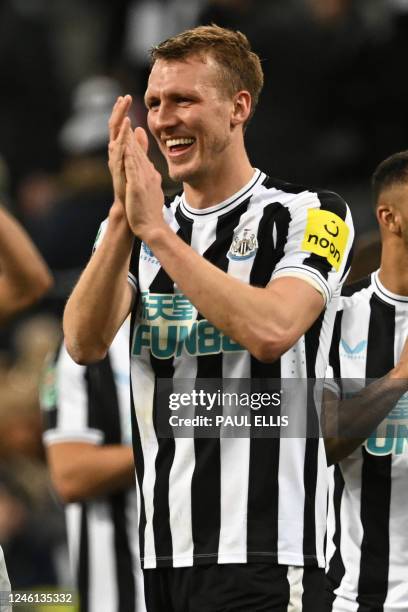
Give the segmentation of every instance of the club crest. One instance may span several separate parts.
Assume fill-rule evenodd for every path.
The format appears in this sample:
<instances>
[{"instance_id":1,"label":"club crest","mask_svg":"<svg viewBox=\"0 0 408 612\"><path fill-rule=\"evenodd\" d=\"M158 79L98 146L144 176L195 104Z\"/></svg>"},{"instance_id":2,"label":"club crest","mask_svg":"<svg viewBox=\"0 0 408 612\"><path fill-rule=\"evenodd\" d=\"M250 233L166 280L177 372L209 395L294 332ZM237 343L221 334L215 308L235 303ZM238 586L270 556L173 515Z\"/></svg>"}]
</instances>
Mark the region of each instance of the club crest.
<instances>
[{"instance_id":1,"label":"club crest","mask_svg":"<svg viewBox=\"0 0 408 612\"><path fill-rule=\"evenodd\" d=\"M254 257L256 252L258 248L258 242L255 233L251 233L251 229L244 229L242 235L234 234L233 240L230 248L226 256L231 260L245 260Z\"/></svg>"}]
</instances>

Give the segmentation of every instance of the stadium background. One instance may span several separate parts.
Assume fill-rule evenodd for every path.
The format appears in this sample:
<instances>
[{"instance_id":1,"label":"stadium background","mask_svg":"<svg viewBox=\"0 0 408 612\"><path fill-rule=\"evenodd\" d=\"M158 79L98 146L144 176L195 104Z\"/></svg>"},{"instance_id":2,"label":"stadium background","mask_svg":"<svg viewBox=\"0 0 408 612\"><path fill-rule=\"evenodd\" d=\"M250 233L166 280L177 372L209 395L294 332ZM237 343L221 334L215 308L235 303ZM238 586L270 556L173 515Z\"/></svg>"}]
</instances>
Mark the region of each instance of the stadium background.
<instances>
[{"instance_id":1,"label":"stadium background","mask_svg":"<svg viewBox=\"0 0 408 612\"><path fill-rule=\"evenodd\" d=\"M14 589L69 586L61 505L50 487L41 440L41 419L38 404L38 383L45 355L58 344L63 303L90 255L95 234L111 203L110 179L106 163L107 121L116 96L128 92L134 96L133 120L143 126L145 119L142 98L148 72L147 49L160 40L198 23L214 23L244 31L264 63L265 87L257 111L247 131L247 145L253 164L275 177L336 190L350 203L357 231L357 254L352 273L354 279L378 266L378 238L370 198L369 178L377 163L393 152L408 148L408 82L404 75L408 50L408 0L116 0L0 0L0 199L24 224L55 275L55 286L40 305L14 322L0 334L0 542L5 550ZM150 152L164 174L163 163L153 144ZM164 175L167 191L176 189Z\"/></svg>"}]
</instances>

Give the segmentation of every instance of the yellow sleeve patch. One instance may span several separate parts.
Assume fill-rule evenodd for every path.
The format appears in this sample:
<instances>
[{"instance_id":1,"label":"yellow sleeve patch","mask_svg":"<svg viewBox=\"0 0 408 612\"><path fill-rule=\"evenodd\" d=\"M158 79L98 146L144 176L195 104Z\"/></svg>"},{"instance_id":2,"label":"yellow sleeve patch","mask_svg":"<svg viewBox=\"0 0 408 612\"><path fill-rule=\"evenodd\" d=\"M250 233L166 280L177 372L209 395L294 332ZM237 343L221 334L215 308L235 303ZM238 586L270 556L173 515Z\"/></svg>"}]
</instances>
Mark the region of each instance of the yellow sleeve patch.
<instances>
[{"instance_id":1,"label":"yellow sleeve patch","mask_svg":"<svg viewBox=\"0 0 408 612\"><path fill-rule=\"evenodd\" d=\"M323 257L338 271L342 262L348 239L349 229L345 222L339 217L331 212L319 209L309 209L307 212L307 222L304 236L302 244L302 250L310 252Z\"/></svg>"}]
</instances>

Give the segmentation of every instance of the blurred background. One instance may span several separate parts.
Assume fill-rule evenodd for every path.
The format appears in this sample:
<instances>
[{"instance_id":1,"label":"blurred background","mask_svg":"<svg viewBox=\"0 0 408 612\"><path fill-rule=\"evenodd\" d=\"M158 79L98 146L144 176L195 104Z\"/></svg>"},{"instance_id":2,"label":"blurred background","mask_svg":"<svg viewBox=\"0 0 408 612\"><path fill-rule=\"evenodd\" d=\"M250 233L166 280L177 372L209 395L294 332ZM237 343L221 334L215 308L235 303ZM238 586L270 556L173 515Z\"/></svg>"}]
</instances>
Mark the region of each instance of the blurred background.
<instances>
[{"instance_id":1,"label":"blurred background","mask_svg":"<svg viewBox=\"0 0 408 612\"><path fill-rule=\"evenodd\" d=\"M106 216L112 199L106 152L108 118L116 96L129 92L134 96L133 122L145 125L145 113L142 101L148 70L147 50L161 40L193 25L212 23L244 31L264 64L265 86L256 114L247 131L247 144L252 163L274 177L336 190L348 201L354 216L358 240L352 278L358 278L378 266L378 238L370 198L370 177L376 165L389 154L408 148L408 80L404 77L408 48L408 0L115 0L0 0L0 200L14 213L28 231L55 275L55 286L41 303L0 333L0 542L4 548L14 589L70 584L66 561L62 507L50 485L41 442L41 421L37 396L38 381L46 353L56 347L61 335L60 321L65 300L88 259L99 224ZM164 175L163 163L152 143L151 154ZM176 189L165 176L166 190Z\"/></svg>"}]
</instances>

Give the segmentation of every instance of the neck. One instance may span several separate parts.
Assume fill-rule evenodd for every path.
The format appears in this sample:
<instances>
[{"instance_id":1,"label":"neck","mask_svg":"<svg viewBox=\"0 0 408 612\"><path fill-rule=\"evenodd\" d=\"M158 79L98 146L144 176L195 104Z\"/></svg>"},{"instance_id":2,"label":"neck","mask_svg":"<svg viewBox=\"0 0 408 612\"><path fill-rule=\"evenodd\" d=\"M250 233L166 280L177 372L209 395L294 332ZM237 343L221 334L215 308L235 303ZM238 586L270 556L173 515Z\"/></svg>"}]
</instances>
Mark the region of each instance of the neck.
<instances>
[{"instance_id":1,"label":"neck","mask_svg":"<svg viewBox=\"0 0 408 612\"><path fill-rule=\"evenodd\" d=\"M204 209L217 204L227 199L246 185L252 178L254 171L244 150L240 157L227 153L224 157L225 163L219 165L210 172L196 181L183 184L186 200L191 207L198 209Z\"/></svg>"},{"instance_id":2,"label":"neck","mask_svg":"<svg viewBox=\"0 0 408 612\"><path fill-rule=\"evenodd\" d=\"M382 250L381 263L379 273L379 279L386 289L395 294L403 296L408 296L408 250L401 239L396 243L388 245L384 242Z\"/></svg>"}]
</instances>

